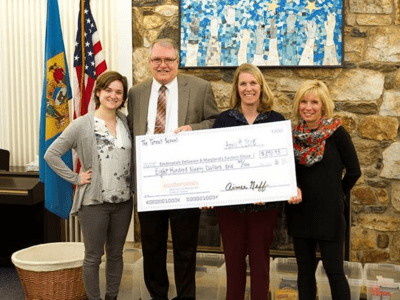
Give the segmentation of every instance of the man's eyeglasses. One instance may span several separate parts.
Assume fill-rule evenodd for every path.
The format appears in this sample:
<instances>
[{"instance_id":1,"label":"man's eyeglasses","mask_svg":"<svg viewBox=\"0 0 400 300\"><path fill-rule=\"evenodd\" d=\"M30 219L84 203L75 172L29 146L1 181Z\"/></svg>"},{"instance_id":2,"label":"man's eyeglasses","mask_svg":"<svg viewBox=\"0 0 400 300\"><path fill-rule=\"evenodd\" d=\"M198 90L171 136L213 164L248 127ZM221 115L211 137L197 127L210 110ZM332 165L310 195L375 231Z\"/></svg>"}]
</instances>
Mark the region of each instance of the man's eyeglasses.
<instances>
[{"instance_id":1,"label":"man's eyeglasses","mask_svg":"<svg viewBox=\"0 0 400 300\"><path fill-rule=\"evenodd\" d=\"M150 59L151 62L156 65L161 65L163 61L166 65L170 66L175 62L177 58L171 59L173 58L159 59L161 58L157 58L153 59Z\"/></svg>"}]
</instances>

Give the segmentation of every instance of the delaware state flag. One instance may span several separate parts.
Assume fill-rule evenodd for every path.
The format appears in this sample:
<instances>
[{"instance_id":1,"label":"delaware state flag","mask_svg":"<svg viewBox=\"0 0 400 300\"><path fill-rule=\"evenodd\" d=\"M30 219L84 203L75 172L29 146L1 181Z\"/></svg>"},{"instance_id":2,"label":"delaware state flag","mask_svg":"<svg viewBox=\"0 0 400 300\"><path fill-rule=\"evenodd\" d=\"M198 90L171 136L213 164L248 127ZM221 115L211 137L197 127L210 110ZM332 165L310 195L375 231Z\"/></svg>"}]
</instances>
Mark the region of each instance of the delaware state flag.
<instances>
[{"instance_id":1,"label":"delaware state flag","mask_svg":"<svg viewBox=\"0 0 400 300\"><path fill-rule=\"evenodd\" d=\"M59 177L47 164L44 160L44 155L47 149L52 143L63 131L70 124L69 105L68 100L72 98L72 93L69 80L67 63L66 59L57 0L48 0L47 5L47 18L45 48L44 73L44 78L40 116L39 154L40 180L45 184L45 206L48 210L62 218L67 219L72 205L73 188L72 184ZM72 154L69 150L62 158L65 163L72 169Z\"/></svg>"}]
</instances>

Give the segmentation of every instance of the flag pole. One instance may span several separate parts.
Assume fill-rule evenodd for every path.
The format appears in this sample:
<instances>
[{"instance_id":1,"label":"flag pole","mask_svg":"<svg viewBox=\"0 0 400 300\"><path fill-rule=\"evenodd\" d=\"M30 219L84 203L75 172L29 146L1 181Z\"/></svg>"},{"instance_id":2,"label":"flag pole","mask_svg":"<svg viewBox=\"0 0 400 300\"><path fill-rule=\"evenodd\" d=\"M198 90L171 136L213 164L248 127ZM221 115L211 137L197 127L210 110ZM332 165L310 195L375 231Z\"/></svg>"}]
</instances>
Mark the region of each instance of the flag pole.
<instances>
[{"instance_id":1,"label":"flag pole","mask_svg":"<svg viewBox=\"0 0 400 300\"><path fill-rule=\"evenodd\" d=\"M82 115L82 106L81 108L83 97L84 99L84 91L85 71L85 47L84 20L84 1L86 0L81 0L81 6L80 10L81 14L80 16L81 26L81 41L82 61L81 79L80 84L81 88L80 99L80 115Z\"/></svg>"}]
</instances>

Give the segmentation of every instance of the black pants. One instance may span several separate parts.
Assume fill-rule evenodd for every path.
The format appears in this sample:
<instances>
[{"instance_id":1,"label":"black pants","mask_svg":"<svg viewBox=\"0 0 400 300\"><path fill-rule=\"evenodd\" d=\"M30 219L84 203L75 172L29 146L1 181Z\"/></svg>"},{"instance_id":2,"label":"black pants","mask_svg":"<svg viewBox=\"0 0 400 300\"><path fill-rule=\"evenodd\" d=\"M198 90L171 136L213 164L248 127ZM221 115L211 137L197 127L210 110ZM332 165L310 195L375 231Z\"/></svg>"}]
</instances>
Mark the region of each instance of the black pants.
<instances>
[{"instance_id":1,"label":"black pants","mask_svg":"<svg viewBox=\"0 0 400 300\"><path fill-rule=\"evenodd\" d=\"M298 278L299 300L316 300L316 283L315 272L317 267L316 250L317 242L319 245L323 265L329 280L332 297L333 300L350 300L350 290L349 285L344 273L343 264L343 237L342 235L338 241L326 241L313 239L299 238L293 238L294 249L298 266Z\"/></svg>"},{"instance_id":2,"label":"black pants","mask_svg":"<svg viewBox=\"0 0 400 300\"><path fill-rule=\"evenodd\" d=\"M168 225L170 221L173 244L174 264L175 281L178 297L175 299L195 299L195 281L197 241L199 228L200 210L196 209L185 209L149 212L143 212L139 213L141 229L141 236L144 266L144 277L147 288L152 298L156 300L168 300L168 293L169 283L166 265L167 251Z\"/></svg>"}]
</instances>

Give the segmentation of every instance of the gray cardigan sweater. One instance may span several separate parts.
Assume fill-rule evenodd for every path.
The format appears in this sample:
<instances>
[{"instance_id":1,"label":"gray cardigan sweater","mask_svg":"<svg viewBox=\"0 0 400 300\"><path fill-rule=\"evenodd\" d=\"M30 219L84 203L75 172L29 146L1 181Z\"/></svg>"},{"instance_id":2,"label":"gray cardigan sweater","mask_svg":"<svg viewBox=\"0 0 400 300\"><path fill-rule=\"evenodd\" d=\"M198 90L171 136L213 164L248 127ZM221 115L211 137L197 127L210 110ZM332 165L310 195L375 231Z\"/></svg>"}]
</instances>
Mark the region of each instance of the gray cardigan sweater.
<instances>
[{"instance_id":1,"label":"gray cardigan sweater","mask_svg":"<svg viewBox=\"0 0 400 300\"><path fill-rule=\"evenodd\" d=\"M91 112L74 120L52 144L46 151L44 158L51 168L62 178L76 185L76 189L72 208L70 214L73 215L77 214L82 205L90 205L102 203L102 191L101 168L97 150L97 143L94 132L94 113ZM92 170L91 184L79 185L80 180L80 176L66 165L61 158L69 149L74 149L78 155L81 163L81 167L82 171ZM126 117L122 112L117 111L117 115L123 122L129 133Z\"/></svg>"}]
</instances>

